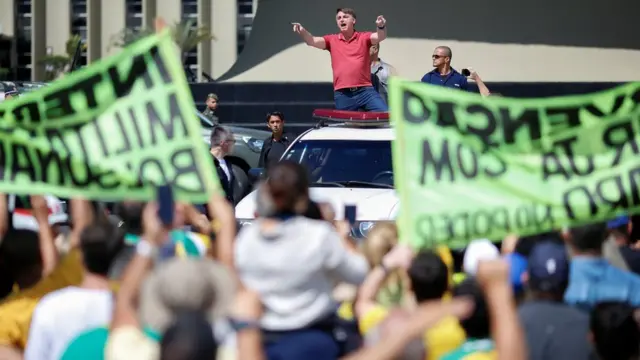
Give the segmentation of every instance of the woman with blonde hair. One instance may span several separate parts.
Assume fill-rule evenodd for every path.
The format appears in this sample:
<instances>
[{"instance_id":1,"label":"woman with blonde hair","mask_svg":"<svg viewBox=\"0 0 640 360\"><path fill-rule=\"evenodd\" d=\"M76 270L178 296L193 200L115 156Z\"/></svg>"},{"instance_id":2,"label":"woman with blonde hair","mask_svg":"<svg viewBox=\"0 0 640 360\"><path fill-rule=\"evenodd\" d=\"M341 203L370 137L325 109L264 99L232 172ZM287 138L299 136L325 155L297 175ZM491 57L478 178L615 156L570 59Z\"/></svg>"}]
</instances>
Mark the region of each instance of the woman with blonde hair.
<instances>
[{"instance_id":1,"label":"woman with blonde hair","mask_svg":"<svg viewBox=\"0 0 640 360\"><path fill-rule=\"evenodd\" d=\"M398 242L398 233L396 223L379 223L375 225L362 245L361 250L363 254L369 263L371 269L382 264L382 259ZM403 296L407 288L406 278L400 271L394 271L389 273L385 280L376 297L377 302L381 305L385 307L397 306L402 304Z\"/></svg>"}]
</instances>

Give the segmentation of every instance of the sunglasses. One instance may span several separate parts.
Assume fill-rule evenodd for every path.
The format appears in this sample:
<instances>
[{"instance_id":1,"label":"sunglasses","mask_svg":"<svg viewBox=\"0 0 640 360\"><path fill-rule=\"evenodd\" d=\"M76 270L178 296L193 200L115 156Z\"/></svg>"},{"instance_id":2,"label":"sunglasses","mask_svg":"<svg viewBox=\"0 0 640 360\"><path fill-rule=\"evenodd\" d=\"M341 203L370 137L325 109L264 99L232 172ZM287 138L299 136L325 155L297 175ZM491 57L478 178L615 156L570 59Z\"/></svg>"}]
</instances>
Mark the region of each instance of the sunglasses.
<instances>
[{"instance_id":1,"label":"sunglasses","mask_svg":"<svg viewBox=\"0 0 640 360\"><path fill-rule=\"evenodd\" d=\"M432 59L435 59L444 58L447 56L435 55L436 54L432 55Z\"/></svg>"}]
</instances>

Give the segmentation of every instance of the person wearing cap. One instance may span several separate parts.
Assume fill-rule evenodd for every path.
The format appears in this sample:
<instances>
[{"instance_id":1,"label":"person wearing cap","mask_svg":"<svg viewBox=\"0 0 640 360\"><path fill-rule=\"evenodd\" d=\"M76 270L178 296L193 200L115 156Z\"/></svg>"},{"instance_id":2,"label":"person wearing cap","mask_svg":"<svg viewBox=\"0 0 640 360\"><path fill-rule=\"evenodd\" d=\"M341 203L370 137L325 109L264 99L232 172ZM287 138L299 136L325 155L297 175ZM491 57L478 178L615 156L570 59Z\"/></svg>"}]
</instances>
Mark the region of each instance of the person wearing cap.
<instances>
[{"instance_id":1,"label":"person wearing cap","mask_svg":"<svg viewBox=\"0 0 640 360\"><path fill-rule=\"evenodd\" d=\"M470 242L465 251L463 258L463 266L462 266L464 273L468 276L475 276L477 273L478 266L481 261L486 261L498 259L500 255L498 248L488 239L477 239Z\"/></svg>"},{"instance_id":2,"label":"person wearing cap","mask_svg":"<svg viewBox=\"0 0 640 360\"><path fill-rule=\"evenodd\" d=\"M534 246L527 260L526 285L529 297L518 309L519 317L523 326L528 344L529 360L563 360L567 359L580 360L588 360L592 352L592 348L588 341L589 323L589 315L563 303L563 296L569 282L569 263L567 251L564 245L549 241L539 243Z\"/></svg>"},{"instance_id":3,"label":"person wearing cap","mask_svg":"<svg viewBox=\"0 0 640 360\"><path fill-rule=\"evenodd\" d=\"M219 119L217 115L218 101L218 97L215 93L211 93L207 95L206 105L206 109L201 114L211 120L214 126L220 124Z\"/></svg>"}]
</instances>

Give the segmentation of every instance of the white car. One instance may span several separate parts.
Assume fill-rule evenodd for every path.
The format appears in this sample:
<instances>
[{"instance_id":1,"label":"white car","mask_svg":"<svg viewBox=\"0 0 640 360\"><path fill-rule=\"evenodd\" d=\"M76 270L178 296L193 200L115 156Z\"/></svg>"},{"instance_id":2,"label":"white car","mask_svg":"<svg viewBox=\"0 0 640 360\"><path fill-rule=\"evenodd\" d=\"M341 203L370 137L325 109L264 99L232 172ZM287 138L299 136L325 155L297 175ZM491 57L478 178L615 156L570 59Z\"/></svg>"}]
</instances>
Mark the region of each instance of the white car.
<instances>
[{"instance_id":1,"label":"white car","mask_svg":"<svg viewBox=\"0 0 640 360\"><path fill-rule=\"evenodd\" d=\"M311 175L310 179L311 183L310 195L313 201L331 203L336 213L336 219L344 219L344 205L356 205L356 221L352 234L357 239L365 238L370 230L376 222L393 221L397 217L399 199L394 188L392 164L391 142L394 138L394 132L386 120L350 120L328 125L322 123L300 135L286 150L282 159L293 161L303 164L310 170ZM255 190L236 205L236 217L242 226L249 224L255 218ZM339 114L347 112L334 112ZM339 120L334 117L332 121Z\"/></svg>"}]
</instances>

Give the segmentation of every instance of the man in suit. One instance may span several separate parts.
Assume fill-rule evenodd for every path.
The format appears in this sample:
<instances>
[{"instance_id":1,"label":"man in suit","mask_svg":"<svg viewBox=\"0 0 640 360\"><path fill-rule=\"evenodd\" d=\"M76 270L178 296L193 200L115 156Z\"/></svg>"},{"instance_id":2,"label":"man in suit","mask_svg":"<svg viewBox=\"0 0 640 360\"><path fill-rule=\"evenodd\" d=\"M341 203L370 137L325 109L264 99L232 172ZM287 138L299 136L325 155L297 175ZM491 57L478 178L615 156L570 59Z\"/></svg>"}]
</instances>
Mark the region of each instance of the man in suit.
<instances>
[{"instance_id":1,"label":"man in suit","mask_svg":"<svg viewBox=\"0 0 640 360\"><path fill-rule=\"evenodd\" d=\"M227 155L232 152L235 141L233 134L228 128L221 126L216 126L212 131L210 137L210 151L217 173L221 186L224 190L226 199L232 204L234 204L234 188L235 178L232 169L232 163L227 159Z\"/></svg>"}]
</instances>

